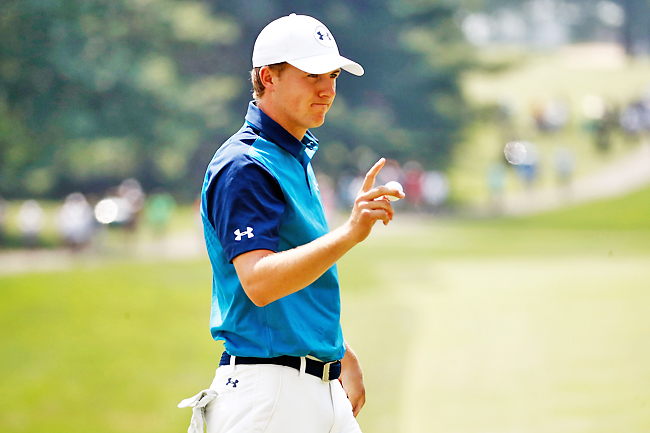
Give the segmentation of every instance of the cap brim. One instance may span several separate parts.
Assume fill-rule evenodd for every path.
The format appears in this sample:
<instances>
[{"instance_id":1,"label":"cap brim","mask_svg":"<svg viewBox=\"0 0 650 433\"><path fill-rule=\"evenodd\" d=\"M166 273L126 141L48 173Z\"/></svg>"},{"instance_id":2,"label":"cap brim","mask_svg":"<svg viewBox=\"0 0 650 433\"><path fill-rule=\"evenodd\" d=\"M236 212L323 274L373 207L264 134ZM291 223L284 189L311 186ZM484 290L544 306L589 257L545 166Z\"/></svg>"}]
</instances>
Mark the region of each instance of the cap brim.
<instances>
[{"instance_id":1,"label":"cap brim","mask_svg":"<svg viewBox=\"0 0 650 433\"><path fill-rule=\"evenodd\" d=\"M363 67L357 63L351 60L337 54L329 54L325 55L320 55L294 60L289 60L286 62L297 68L310 74L322 74L330 72L340 68L356 76L361 76L365 73Z\"/></svg>"}]
</instances>

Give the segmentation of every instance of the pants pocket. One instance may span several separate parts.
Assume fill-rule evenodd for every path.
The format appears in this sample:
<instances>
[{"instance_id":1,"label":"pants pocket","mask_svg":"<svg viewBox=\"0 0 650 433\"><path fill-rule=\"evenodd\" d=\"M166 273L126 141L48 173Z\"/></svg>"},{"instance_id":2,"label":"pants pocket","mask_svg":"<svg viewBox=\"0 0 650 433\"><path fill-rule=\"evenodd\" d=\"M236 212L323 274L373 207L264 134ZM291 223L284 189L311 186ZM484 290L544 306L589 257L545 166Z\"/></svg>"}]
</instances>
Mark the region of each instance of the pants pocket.
<instances>
[{"instance_id":1,"label":"pants pocket","mask_svg":"<svg viewBox=\"0 0 650 433\"><path fill-rule=\"evenodd\" d=\"M208 404L205 410L205 417L208 433L254 433L263 432L273 412L279 393L281 385L281 378L275 366L246 365L239 365L234 368L230 366L219 367L211 388L220 396Z\"/></svg>"}]
</instances>

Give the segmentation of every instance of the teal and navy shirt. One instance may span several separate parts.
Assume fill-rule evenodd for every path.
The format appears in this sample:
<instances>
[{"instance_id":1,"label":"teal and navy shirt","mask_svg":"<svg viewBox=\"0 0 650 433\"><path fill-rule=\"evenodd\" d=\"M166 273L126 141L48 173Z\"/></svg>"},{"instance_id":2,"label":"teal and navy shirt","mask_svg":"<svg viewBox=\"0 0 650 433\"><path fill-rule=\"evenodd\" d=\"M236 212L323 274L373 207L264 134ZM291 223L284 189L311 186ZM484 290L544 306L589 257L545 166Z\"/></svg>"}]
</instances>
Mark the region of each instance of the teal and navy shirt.
<instances>
[{"instance_id":1,"label":"teal and navy shirt","mask_svg":"<svg viewBox=\"0 0 650 433\"><path fill-rule=\"evenodd\" d=\"M313 283L305 288L262 307L256 307L244 292L232 262L235 257L249 251L263 249L280 252L308 243L329 232L315 176L310 162L319 144L309 130L301 142L293 136L251 102L242 128L219 148L208 167L202 190L201 212L207 248L213 272L212 304L210 325L213 339L224 341L226 352L235 356L265 357L310 355L325 361L341 359L345 351L340 322L340 295L336 264Z\"/></svg>"}]
</instances>

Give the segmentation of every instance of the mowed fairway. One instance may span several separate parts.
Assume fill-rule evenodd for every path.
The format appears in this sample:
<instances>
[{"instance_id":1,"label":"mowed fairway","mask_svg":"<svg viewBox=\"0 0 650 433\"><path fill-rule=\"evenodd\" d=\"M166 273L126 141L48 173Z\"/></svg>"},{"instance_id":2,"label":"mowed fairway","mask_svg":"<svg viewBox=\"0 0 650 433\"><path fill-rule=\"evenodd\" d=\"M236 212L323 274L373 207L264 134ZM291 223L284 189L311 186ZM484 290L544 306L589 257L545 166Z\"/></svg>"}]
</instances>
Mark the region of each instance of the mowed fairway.
<instances>
[{"instance_id":1,"label":"mowed fairway","mask_svg":"<svg viewBox=\"0 0 650 433\"><path fill-rule=\"evenodd\" d=\"M538 228L534 223L431 221L399 215L389 227L377 226L370 238L339 262L343 294L343 333L362 360L369 400L358 419L366 433L395 432L648 432L650 426L650 230ZM0 432L178 432L187 430L191 411L174 407L179 401L210 385L220 348L208 335L210 276L208 260L154 263L119 263L55 272L0 277Z\"/></svg>"},{"instance_id":2,"label":"mowed fairway","mask_svg":"<svg viewBox=\"0 0 650 433\"><path fill-rule=\"evenodd\" d=\"M368 432L644 432L650 430L650 319L647 312L650 305L650 235L646 232L605 232L498 228L478 225L414 224L396 228L391 236L374 238L348 258L365 264L342 262L341 271L345 287L364 287L356 293L347 295L344 322L347 338L365 362L369 402L360 419ZM374 276L364 282L367 272Z\"/></svg>"}]
</instances>

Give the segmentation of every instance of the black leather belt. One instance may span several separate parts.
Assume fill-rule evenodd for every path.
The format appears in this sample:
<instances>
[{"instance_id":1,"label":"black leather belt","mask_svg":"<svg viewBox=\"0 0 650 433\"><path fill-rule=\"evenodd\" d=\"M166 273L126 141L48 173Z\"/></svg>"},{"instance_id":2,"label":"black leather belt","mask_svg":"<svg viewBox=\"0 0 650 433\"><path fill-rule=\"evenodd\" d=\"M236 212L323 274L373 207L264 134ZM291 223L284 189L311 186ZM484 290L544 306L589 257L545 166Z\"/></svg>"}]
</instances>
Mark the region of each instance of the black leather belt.
<instances>
[{"instance_id":1,"label":"black leather belt","mask_svg":"<svg viewBox=\"0 0 650 433\"><path fill-rule=\"evenodd\" d=\"M339 378L341 371L341 365L340 360L328 362L327 363L308 358L306 358L306 365L305 372L309 374L317 377L325 381L331 381ZM294 368L300 371L301 357L283 356L268 358L243 357L235 356L235 365L253 365L257 364L278 365ZM221 366L230 364L231 356L224 351L219 364Z\"/></svg>"}]
</instances>

